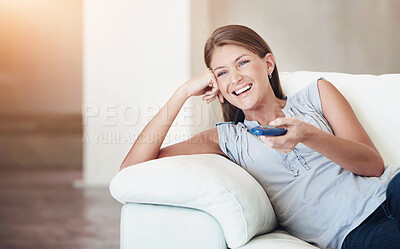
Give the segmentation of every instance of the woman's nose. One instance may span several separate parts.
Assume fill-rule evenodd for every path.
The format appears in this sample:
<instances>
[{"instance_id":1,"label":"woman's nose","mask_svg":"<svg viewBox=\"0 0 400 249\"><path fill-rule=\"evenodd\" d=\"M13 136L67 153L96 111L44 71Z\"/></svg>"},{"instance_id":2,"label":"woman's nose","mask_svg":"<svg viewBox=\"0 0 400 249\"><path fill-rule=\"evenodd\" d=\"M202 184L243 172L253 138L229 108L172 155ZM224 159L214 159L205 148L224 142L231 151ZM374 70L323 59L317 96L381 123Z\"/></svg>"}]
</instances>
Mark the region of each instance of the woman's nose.
<instances>
[{"instance_id":1,"label":"woman's nose","mask_svg":"<svg viewBox=\"0 0 400 249\"><path fill-rule=\"evenodd\" d=\"M231 72L231 83L234 84L235 84L241 81L243 78L242 73L237 70L235 70Z\"/></svg>"}]
</instances>

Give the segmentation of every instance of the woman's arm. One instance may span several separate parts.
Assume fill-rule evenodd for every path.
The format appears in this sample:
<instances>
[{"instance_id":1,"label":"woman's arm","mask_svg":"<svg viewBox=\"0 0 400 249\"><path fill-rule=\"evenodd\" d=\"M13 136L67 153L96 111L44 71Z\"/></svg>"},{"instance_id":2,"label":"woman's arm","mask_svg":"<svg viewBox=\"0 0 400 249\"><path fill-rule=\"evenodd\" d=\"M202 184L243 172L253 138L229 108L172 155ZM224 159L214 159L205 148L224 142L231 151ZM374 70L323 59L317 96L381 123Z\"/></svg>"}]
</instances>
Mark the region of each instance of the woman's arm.
<instances>
[{"instance_id":1,"label":"woman's arm","mask_svg":"<svg viewBox=\"0 0 400 249\"><path fill-rule=\"evenodd\" d=\"M289 136L284 136L280 138L264 138L270 146L285 152L289 149L293 149L296 144L300 142L323 155L347 170L359 175L368 176L380 176L384 170L384 163L379 153L369 137L359 122L350 105L341 93L329 82L325 80L319 80L318 85L323 114L332 128L334 135L328 133L321 130L310 124L301 121L297 119L286 118L274 120L270 125L277 126L287 126Z\"/></svg>"},{"instance_id":2,"label":"woman's arm","mask_svg":"<svg viewBox=\"0 0 400 249\"><path fill-rule=\"evenodd\" d=\"M121 165L120 170L128 166L142 162L158 158L160 153L160 148L166 136L168 131L186 100L191 96L195 96L204 95L203 100L207 101L207 103L215 99L218 90L215 77L211 70L207 69L199 75L187 82L176 90L174 94L150 122L145 127L138 137L127 155ZM169 153L161 153L161 156L166 154L171 155L189 153L194 155L197 151L197 147L193 145L190 151L184 151L178 146L168 148L164 150ZM203 146L208 147L207 142ZM208 86L212 83L212 87Z\"/></svg>"},{"instance_id":3,"label":"woman's arm","mask_svg":"<svg viewBox=\"0 0 400 249\"><path fill-rule=\"evenodd\" d=\"M167 157L176 155L199 154L208 153L219 154L226 157L220 148L219 143L219 139L218 135L217 128L212 128L197 134L189 139L182 142L165 147L161 149L159 153L158 158Z\"/></svg>"},{"instance_id":4,"label":"woman's arm","mask_svg":"<svg viewBox=\"0 0 400 249\"><path fill-rule=\"evenodd\" d=\"M384 163L378 151L357 118L350 105L341 93L337 90L333 84L325 80L319 80L318 85L322 107L323 114L331 126L335 136L328 134L319 137L322 139L327 139L325 143L330 143L332 137L338 139L330 146L334 147L332 153L322 147L321 150L326 154L335 159L338 164L350 171L357 174L367 176L381 176L384 170ZM314 136L310 135L307 139L312 140Z\"/></svg>"}]
</instances>

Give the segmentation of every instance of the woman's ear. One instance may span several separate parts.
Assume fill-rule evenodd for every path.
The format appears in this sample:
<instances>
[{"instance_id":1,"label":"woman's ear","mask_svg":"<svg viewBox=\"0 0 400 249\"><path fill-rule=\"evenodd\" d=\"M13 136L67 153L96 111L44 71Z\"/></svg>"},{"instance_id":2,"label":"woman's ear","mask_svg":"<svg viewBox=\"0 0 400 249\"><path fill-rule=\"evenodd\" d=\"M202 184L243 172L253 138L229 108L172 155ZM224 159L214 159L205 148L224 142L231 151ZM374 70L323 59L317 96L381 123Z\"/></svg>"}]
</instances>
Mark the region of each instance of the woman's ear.
<instances>
[{"instance_id":1,"label":"woman's ear","mask_svg":"<svg viewBox=\"0 0 400 249\"><path fill-rule=\"evenodd\" d=\"M273 70L274 72L275 65L275 61L274 57L272 53L267 53L264 57L263 59L266 64L267 68L267 73L268 75L272 74Z\"/></svg>"},{"instance_id":2,"label":"woman's ear","mask_svg":"<svg viewBox=\"0 0 400 249\"><path fill-rule=\"evenodd\" d=\"M220 93L219 91L218 96L220 103L224 103L224 98L221 92Z\"/></svg>"}]
</instances>

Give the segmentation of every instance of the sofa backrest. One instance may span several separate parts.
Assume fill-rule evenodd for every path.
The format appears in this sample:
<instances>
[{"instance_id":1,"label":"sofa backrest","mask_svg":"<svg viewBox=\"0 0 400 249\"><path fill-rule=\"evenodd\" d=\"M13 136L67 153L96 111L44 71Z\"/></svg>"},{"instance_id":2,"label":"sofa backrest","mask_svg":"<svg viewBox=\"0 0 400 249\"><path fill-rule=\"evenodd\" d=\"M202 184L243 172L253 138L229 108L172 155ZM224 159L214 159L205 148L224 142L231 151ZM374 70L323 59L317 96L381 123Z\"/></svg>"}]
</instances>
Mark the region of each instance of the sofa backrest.
<instances>
[{"instance_id":1,"label":"sofa backrest","mask_svg":"<svg viewBox=\"0 0 400 249\"><path fill-rule=\"evenodd\" d=\"M360 75L339 73L323 72L311 72L299 71L290 73L284 72L280 74L282 87L285 95L290 95L301 89L314 80L323 77L334 85L343 94L350 104L355 112L359 120L377 148L384 160L386 164L400 165L400 95L400 74L387 74L378 76L372 75Z\"/></svg>"}]
</instances>

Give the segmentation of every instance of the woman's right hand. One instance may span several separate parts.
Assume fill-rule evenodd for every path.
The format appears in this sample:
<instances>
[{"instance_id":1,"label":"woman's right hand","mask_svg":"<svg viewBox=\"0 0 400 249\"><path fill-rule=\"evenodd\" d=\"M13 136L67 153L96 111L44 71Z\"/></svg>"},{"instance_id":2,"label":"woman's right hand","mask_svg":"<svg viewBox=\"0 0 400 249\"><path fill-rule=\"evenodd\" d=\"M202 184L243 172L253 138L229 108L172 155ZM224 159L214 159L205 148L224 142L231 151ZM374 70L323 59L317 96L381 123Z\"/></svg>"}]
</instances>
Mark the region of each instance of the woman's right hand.
<instances>
[{"instance_id":1,"label":"woman's right hand","mask_svg":"<svg viewBox=\"0 0 400 249\"><path fill-rule=\"evenodd\" d=\"M185 88L187 92L189 97L192 96L197 96L204 95L202 99L204 102L209 103L214 100L217 96L219 91L216 79L211 69L206 69L201 73L191 79L184 84L184 88Z\"/></svg>"}]
</instances>

